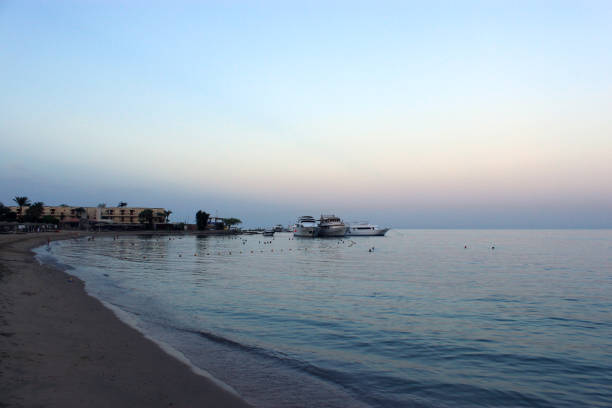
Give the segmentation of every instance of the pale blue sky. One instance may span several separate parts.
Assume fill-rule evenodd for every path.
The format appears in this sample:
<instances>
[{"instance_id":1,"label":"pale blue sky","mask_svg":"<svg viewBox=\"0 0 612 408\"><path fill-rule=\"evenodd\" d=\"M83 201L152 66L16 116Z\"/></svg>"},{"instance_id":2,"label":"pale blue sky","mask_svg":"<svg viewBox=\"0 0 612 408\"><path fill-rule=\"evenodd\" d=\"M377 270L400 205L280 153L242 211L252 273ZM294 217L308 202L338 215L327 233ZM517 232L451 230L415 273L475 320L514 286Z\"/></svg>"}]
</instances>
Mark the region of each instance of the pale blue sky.
<instances>
[{"instance_id":1,"label":"pale blue sky","mask_svg":"<svg viewBox=\"0 0 612 408\"><path fill-rule=\"evenodd\" d=\"M297 215L334 211L348 219L365 219L398 227L612 227L612 3L608 2L295 2L212 2L0 1L0 200L7 205L15 194L52 204L67 202L84 205L125 200L134 205L169 207L177 220L190 219L198 208L244 219L250 225L292 222Z\"/></svg>"}]
</instances>

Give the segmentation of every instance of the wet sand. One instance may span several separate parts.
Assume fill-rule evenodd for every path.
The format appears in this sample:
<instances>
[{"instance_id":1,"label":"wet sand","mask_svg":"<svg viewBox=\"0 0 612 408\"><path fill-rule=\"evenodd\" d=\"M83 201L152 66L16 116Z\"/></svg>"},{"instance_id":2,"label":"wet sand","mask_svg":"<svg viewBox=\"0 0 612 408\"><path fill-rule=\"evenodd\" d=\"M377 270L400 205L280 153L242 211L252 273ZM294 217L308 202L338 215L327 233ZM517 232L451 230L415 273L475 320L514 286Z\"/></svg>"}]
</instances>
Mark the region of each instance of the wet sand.
<instances>
[{"instance_id":1,"label":"wet sand","mask_svg":"<svg viewBox=\"0 0 612 408\"><path fill-rule=\"evenodd\" d=\"M194 373L188 366L167 354L157 345L121 321L98 301L85 292L83 282L58 269L38 263L29 249L46 244L48 238L52 240L74 237L74 232L59 233L19 234L0 235L0 407L245 407L249 406L236 395L222 388L209 379Z\"/></svg>"}]
</instances>

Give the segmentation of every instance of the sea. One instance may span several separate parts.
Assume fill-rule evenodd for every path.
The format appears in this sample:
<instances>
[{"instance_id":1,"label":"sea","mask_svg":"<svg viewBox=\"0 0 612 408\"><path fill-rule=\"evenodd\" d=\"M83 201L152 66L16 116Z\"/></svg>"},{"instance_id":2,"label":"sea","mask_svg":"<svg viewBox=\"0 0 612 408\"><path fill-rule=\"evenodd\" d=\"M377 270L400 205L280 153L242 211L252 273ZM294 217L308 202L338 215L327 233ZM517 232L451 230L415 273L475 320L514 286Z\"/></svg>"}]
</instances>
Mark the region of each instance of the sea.
<instances>
[{"instance_id":1,"label":"sea","mask_svg":"<svg viewBox=\"0 0 612 408\"><path fill-rule=\"evenodd\" d=\"M175 355L258 407L612 407L612 230L392 230L383 237L310 239L294 237L291 233L276 233L273 238L259 235L217 236L174 235L166 236L99 236L52 242L35 250L39 261L58 265L85 282L87 292L115 311L118 316Z\"/></svg>"}]
</instances>

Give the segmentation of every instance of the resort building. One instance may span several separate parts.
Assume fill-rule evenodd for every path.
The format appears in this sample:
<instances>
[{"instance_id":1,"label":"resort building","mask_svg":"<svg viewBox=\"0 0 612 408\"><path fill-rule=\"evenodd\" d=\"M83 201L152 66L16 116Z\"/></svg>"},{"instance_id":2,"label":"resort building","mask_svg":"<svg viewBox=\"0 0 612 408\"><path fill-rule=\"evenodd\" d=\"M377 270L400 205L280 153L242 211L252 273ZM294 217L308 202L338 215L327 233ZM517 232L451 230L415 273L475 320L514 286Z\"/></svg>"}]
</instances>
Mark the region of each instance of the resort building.
<instances>
[{"instance_id":1,"label":"resort building","mask_svg":"<svg viewBox=\"0 0 612 408\"><path fill-rule=\"evenodd\" d=\"M130 207L96 207L91 209L96 210L94 219L106 221L110 221L116 224L128 224L139 223L139 214L145 210L151 210L153 214L153 218L152 222L155 224L167 223L167 214L165 208L152 208Z\"/></svg>"},{"instance_id":2,"label":"resort building","mask_svg":"<svg viewBox=\"0 0 612 408\"><path fill-rule=\"evenodd\" d=\"M63 205L58 206L44 206L42 217L49 216L56 218L62 223L73 223L85 220L95 223L118 224L140 224L139 214L145 210L151 210L153 215L152 224L163 224L167 223L167 211L163 208L129 207L82 207ZM10 206L10 210L16 213L18 218L22 215L21 210L24 215L29 207L25 206L21 208L17 206Z\"/></svg>"}]
</instances>

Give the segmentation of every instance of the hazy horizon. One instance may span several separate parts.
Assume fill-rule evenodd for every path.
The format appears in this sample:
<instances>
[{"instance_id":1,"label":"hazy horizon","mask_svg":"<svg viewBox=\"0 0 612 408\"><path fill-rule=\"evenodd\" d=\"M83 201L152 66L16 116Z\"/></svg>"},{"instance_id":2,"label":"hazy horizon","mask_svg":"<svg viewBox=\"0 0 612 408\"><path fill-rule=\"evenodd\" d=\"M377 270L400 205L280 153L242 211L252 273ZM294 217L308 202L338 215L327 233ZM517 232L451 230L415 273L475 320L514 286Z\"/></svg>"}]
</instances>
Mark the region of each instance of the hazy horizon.
<instances>
[{"instance_id":1,"label":"hazy horizon","mask_svg":"<svg viewBox=\"0 0 612 408\"><path fill-rule=\"evenodd\" d=\"M364 220L397 228L612 228L612 25L611 2L517 2L509 3L467 2L409 3L313 2L309 3L159 2L6 1L0 2L0 70L4 87L0 97L0 202L11 206L13 196L23 195L46 204L115 205L121 200L136 206L164 207L174 211L170 220L193 222L196 210L243 219L245 227L294 223L296 216L332 211L347 221Z\"/></svg>"}]
</instances>

